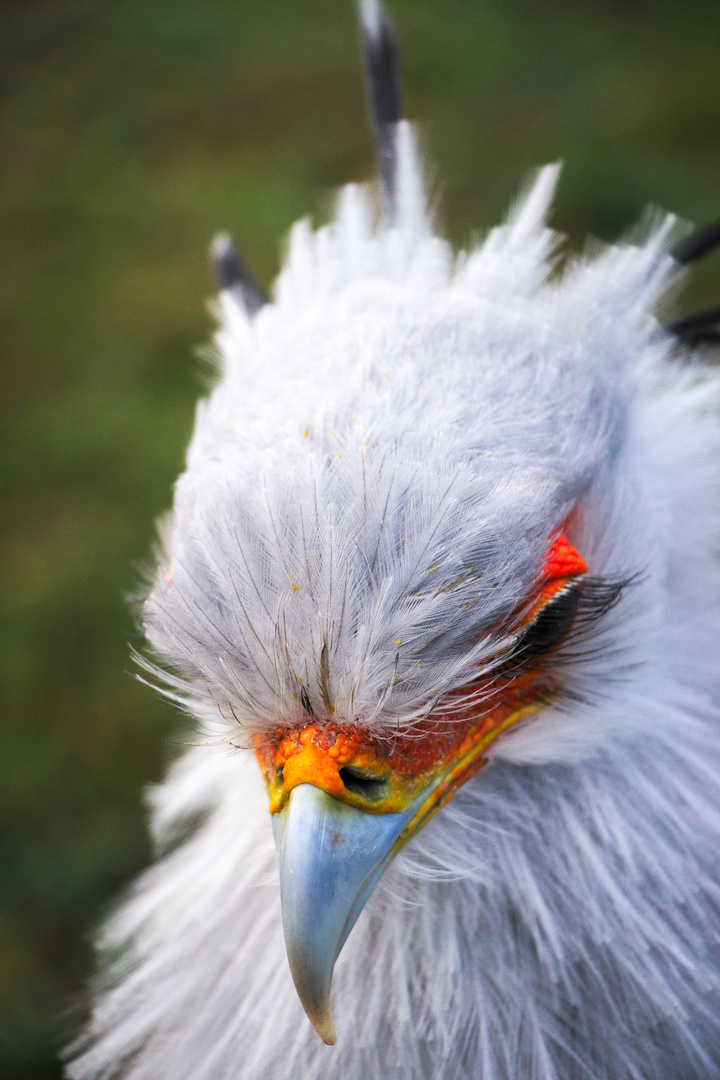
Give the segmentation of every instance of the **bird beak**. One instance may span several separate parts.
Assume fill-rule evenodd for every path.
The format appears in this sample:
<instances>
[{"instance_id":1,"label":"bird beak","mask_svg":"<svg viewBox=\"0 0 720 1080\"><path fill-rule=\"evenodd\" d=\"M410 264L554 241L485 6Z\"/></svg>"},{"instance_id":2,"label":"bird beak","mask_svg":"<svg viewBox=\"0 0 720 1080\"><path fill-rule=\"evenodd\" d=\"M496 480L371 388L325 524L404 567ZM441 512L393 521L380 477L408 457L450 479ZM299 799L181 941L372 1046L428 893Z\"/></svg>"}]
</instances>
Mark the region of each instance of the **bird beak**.
<instances>
[{"instance_id":1,"label":"bird beak","mask_svg":"<svg viewBox=\"0 0 720 1080\"><path fill-rule=\"evenodd\" d=\"M342 802L308 782L293 788L281 811L273 816L274 835L279 854L281 897L285 942L293 980L306 1013L323 1041L330 1045L337 1042L330 1007L330 993L334 964L361 911L386 867L395 853L397 842L416 811L416 803L401 813L371 814Z\"/></svg>"},{"instance_id":2,"label":"bird beak","mask_svg":"<svg viewBox=\"0 0 720 1080\"><path fill-rule=\"evenodd\" d=\"M303 1007L321 1038L331 1046L336 1040L329 1003L334 964L359 915L383 873L399 850L485 761L483 751L501 729L516 721L524 709L506 714L499 723L486 719L464 733L456 724L438 743L443 752L429 767L408 773L408 754L423 752L417 741L411 739L397 759L385 756L354 732L331 727L321 729L314 724L277 742L269 739L256 750L269 790L275 840L279 855L283 926L290 969ZM394 766L405 761L405 773Z\"/></svg>"}]
</instances>

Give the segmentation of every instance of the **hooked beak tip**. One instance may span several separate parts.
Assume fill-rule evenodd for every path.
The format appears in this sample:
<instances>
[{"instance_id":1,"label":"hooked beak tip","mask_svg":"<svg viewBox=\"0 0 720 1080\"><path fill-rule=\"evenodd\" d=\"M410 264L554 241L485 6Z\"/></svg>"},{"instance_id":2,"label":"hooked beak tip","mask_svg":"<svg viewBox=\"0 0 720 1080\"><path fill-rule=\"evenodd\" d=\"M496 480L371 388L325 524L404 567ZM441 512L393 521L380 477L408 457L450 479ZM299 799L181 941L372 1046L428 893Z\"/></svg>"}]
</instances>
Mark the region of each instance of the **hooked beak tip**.
<instances>
[{"instance_id":1,"label":"hooked beak tip","mask_svg":"<svg viewBox=\"0 0 720 1080\"><path fill-rule=\"evenodd\" d=\"M331 1046L336 1044L337 1038L331 1013L329 1006L328 1008L319 1014L309 1016L314 1028L325 1044Z\"/></svg>"}]
</instances>

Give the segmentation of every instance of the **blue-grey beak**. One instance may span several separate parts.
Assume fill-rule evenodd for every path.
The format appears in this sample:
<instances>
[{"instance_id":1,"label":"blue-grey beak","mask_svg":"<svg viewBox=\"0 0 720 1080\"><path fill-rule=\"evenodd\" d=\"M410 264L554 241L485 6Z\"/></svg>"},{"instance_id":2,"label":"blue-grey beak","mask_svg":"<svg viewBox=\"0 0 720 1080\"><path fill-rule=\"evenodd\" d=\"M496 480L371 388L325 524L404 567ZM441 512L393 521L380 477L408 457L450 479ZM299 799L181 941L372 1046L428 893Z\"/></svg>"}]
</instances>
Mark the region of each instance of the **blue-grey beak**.
<instances>
[{"instance_id":1,"label":"blue-grey beak","mask_svg":"<svg viewBox=\"0 0 720 1080\"><path fill-rule=\"evenodd\" d=\"M283 809L273 816L273 828L280 861L280 877L284 935L292 975L304 1009L320 1037L329 1045L335 1044L336 1038L330 1007L330 994L334 964L359 915L387 865L397 850L396 843L417 809L415 803L404 812L371 814L345 804L311 784L303 783L293 789Z\"/></svg>"}]
</instances>

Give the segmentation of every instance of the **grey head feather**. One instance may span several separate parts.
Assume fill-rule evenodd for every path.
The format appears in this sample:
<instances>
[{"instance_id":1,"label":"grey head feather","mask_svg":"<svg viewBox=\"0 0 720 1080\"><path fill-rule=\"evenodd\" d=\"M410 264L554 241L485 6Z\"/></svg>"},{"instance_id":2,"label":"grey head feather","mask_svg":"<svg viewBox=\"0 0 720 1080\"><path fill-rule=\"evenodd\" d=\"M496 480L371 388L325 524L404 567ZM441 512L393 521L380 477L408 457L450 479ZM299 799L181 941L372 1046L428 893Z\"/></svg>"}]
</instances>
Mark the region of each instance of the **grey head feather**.
<instances>
[{"instance_id":1,"label":"grey head feather","mask_svg":"<svg viewBox=\"0 0 720 1080\"><path fill-rule=\"evenodd\" d=\"M691 347L695 347L699 345L720 345L720 307L712 307L692 314L680 317L667 324L667 330L676 336L685 344Z\"/></svg>"},{"instance_id":2,"label":"grey head feather","mask_svg":"<svg viewBox=\"0 0 720 1080\"><path fill-rule=\"evenodd\" d=\"M378 0L362 0L359 8L368 110L373 134L386 211L390 220L395 217L397 192L397 156L395 142L395 130L402 117L400 66L400 56L394 29L386 12Z\"/></svg>"},{"instance_id":3,"label":"grey head feather","mask_svg":"<svg viewBox=\"0 0 720 1080\"><path fill-rule=\"evenodd\" d=\"M720 346L720 307L712 307L673 320L666 325L666 329L685 345L694 348L701 346ZM720 248L720 219L693 233L670 248L670 254L681 267L689 266Z\"/></svg>"},{"instance_id":4,"label":"grey head feather","mask_svg":"<svg viewBox=\"0 0 720 1080\"><path fill-rule=\"evenodd\" d=\"M214 238L211 248L211 260L216 281L220 290L228 290L242 303L248 315L253 315L262 307L269 302L269 297L256 280L228 234L221 233Z\"/></svg>"},{"instance_id":5,"label":"grey head feather","mask_svg":"<svg viewBox=\"0 0 720 1080\"><path fill-rule=\"evenodd\" d=\"M674 259L683 266L687 266L699 260L720 246L720 218L709 225L695 232L675 245L670 252Z\"/></svg>"}]
</instances>

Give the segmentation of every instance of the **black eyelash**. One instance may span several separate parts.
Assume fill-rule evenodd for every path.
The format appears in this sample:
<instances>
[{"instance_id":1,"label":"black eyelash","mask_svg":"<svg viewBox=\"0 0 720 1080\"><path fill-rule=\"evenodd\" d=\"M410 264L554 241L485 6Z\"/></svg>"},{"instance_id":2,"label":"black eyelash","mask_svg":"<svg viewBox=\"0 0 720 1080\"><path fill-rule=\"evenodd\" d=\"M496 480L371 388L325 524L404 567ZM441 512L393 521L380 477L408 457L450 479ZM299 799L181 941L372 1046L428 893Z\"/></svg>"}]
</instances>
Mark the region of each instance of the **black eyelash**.
<instances>
[{"instance_id":1,"label":"black eyelash","mask_svg":"<svg viewBox=\"0 0 720 1080\"><path fill-rule=\"evenodd\" d=\"M586 658L592 653L592 649L577 649L578 645L601 618L618 603L623 591L634 579L609 580L600 578L584 577L569 584L544 605L532 623L526 627L495 673L505 677L511 677L565 646L557 660L576 660Z\"/></svg>"}]
</instances>

